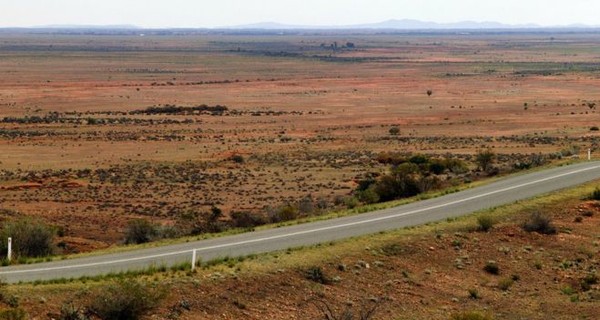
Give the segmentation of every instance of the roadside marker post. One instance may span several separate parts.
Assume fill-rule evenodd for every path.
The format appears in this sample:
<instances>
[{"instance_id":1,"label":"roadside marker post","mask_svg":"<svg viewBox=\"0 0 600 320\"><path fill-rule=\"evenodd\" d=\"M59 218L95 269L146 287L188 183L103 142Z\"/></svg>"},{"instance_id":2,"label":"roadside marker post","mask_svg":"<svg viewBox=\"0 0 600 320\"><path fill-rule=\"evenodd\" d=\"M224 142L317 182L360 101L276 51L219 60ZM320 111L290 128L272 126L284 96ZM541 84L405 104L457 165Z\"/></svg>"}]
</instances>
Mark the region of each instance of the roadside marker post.
<instances>
[{"instance_id":1,"label":"roadside marker post","mask_svg":"<svg viewBox=\"0 0 600 320\"><path fill-rule=\"evenodd\" d=\"M195 271L196 265L197 255L197 251L198 250L194 249L192 255L192 261L191 270L194 271Z\"/></svg>"},{"instance_id":2,"label":"roadside marker post","mask_svg":"<svg viewBox=\"0 0 600 320\"><path fill-rule=\"evenodd\" d=\"M591 149L588 149L588 161L591 161Z\"/></svg>"},{"instance_id":3,"label":"roadside marker post","mask_svg":"<svg viewBox=\"0 0 600 320\"><path fill-rule=\"evenodd\" d=\"M12 258L12 238L10 237L8 238L7 255L7 260L10 262Z\"/></svg>"}]
</instances>

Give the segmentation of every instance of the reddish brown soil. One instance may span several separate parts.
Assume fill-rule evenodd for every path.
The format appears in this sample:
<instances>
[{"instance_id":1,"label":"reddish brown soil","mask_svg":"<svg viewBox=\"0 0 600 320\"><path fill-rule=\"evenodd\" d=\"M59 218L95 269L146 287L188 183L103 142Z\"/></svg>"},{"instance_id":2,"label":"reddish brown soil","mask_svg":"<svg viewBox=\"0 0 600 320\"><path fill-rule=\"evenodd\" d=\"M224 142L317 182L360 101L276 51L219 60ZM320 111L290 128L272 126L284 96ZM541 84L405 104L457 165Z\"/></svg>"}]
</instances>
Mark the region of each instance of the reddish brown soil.
<instances>
[{"instance_id":1,"label":"reddish brown soil","mask_svg":"<svg viewBox=\"0 0 600 320\"><path fill-rule=\"evenodd\" d=\"M574 315L582 319L594 319L598 310L600 287L596 283L588 289L581 288L581 279L598 272L598 227L600 223L600 206L594 202L581 202L576 199L541 208L552 217L554 223L561 232L557 235L544 235L524 232L520 225L531 211L526 209L500 224L488 233L464 230L459 232L440 229L436 232L423 232L416 235L396 238L361 240L351 250L330 248L326 245L320 248L256 258L250 263L255 266L249 269L245 263L234 263L230 267L223 265L186 276L181 273L170 280L168 274L164 282L172 283L169 297L149 319L164 319L177 315L176 319L317 319L322 316L317 306L324 302L335 310L349 306L356 310L380 300L378 311L374 319L449 319L450 315L465 311L477 311L491 315L496 319L573 319ZM22 297L23 304L30 313L42 319L47 312L54 312L63 301L74 301L75 305L84 305L92 299L94 288L76 292L59 286L33 287L27 297ZM311 266L321 267L327 278L337 280L325 285L306 279L305 272ZM500 270L499 275L489 274L482 269L490 259L496 261ZM519 277L505 290L499 287L500 282ZM478 299L470 297L469 289L477 293ZM61 292L60 296L47 296L48 292ZM298 266L292 268L289 261L297 261ZM40 295L47 299L43 304L39 303ZM581 222L575 222L575 217L582 217ZM262 262L265 266L257 269Z\"/></svg>"},{"instance_id":2,"label":"reddish brown soil","mask_svg":"<svg viewBox=\"0 0 600 320\"><path fill-rule=\"evenodd\" d=\"M372 160L381 151L416 152L468 156L487 147L500 154L554 153L573 146L580 147L579 156L589 148L596 148L598 114L588 103L599 103L597 59L598 38L593 35L441 35L436 37L409 35L353 35L357 49L332 52L319 44L347 41L346 36L293 36L278 38L223 36L151 37L105 37L17 35L0 35L0 87L0 117L43 117L56 111L62 117L80 119L81 123L0 123L0 169L9 172L11 176L0 175L0 208L40 218L64 228L73 240L70 251L89 251L100 241L107 247L123 240L123 230L130 218L146 218L159 223L168 222L189 209L206 210L214 203L227 213L234 209L258 213L306 197L321 198L331 206L336 197L349 195L356 178L370 172L385 172L388 168ZM108 115L164 104L183 106L224 105L240 113L226 116L202 115ZM114 170L105 181L76 175L75 170ZM116 119L123 117L144 123L89 124L86 119ZM203 174L202 178L186 182L177 172ZM162 165L176 167L160 180L157 176ZM228 159L236 153L245 156L244 164L234 164ZM390 127L399 126L400 136L389 136ZM180 169L186 162L198 166L192 170ZM276 56L281 52L294 53L298 56ZM159 122L164 120L186 122L177 124ZM49 179L65 181L48 184Z\"/></svg>"}]
</instances>

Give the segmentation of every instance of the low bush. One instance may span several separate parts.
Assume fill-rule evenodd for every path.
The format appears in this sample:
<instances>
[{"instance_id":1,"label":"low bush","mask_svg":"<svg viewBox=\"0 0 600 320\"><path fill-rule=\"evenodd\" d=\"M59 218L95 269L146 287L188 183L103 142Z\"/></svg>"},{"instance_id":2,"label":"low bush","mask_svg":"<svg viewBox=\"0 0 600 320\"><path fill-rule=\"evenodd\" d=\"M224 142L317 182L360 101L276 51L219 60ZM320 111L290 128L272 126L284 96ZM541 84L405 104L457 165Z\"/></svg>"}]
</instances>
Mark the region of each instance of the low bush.
<instances>
[{"instance_id":1,"label":"low bush","mask_svg":"<svg viewBox=\"0 0 600 320\"><path fill-rule=\"evenodd\" d=\"M589 199L592 200L600 201L600 188L597 187L594 191L590 194Z\"/></svg>"},{"instance_id":2,"label":"low bush","mask_svg":"<svg viewBox=\"0 0 600 320\"><path fill-rule=\"evenodd\" d=\"M89 320L89 316L86 313L82 308L77 307L71 303L66 303L61 306L60 314L58 317L59 320Z\"/></svg>"},{"instance_id":3,"label":"low bush","mask_svg":"<svg viewBox=\"0 0 600 320\"><path fill-rule=\"evenodd\" d=\"M523 226L523 229L528 232L535 232L548 235L555 234L558 232L552 223L549 217L538 212L533 212Z\"/></svg>"},{"instance_id":4,"label":"low bush","mask_svg":"<svg viewBox=\"0 0 600 320\"><path fill-rule=\"evenodd\" d=\"M27 314L24 310L19 308L14 308L16 309L12 309L2 310L0 312L0 320L24 320L29 319L28 315Z\"/></svg>"},{"instance_id":5,"label":"low bush","mask_svg":"<svg viewBox=\"0 0 600 320\"><path fill-rule=\"evenodd\" d=\"M110 320L135 320L140 318L156 308L159 304L167 295L167 288L159 286L153 286L132 280L121 280L112 284L103 287L96 296L89 309L95 315L101 319Z\"/></svg>"},{"instance_id":6,"label":"low bush","mask_svg":"<svg viewBox=\"0 0 600 320\"><path fill-rule=\"evenodd\" d=\"M254 214L249 212L243 211L241 212L235 211L230 214L232 226L236 228L251 228L262 225L266 224L267 222L264 216L259 214Z\"/></svg>"},{"instance_id":7,"label":"low bush","mask_svg":"<svg viewBox=\"0 0 600 320\"><path fill-rule=\"evenodd\" d=\"M145 219L137 219L129 221L125 234L125 244L141 244L150 242L156 239L159 235L159 231L157 226L151 222Z\"/></svg>"},{"instance_id":8,"label":"low bush","mask_svg":"<svg viewBox=\"0 0 600 320\"><path fill-rule=\"evenodd\" d=\"M365 299L357 303L347 303L343 306L337 306L327 300L321 299L312 302L316 306L320 313L320 317L317 319L330 320L366 320L375 319L378 310L385 301L381 298L372 298L368 299Z\"/></svg>"},{"instance_id":9,"label":"low bush","mask_svg":"<svg viewBox=\"0 0 600 320\"><path fill-rule=\"evenodd\" d=\"M512 285L514 284L514 280L510 278L504 278L499 281L498 286L501 290L505 291L509 290Z\"/></svg>"},{"instance_id":10,"label":"low bush","mask_svg":"<svg viewBox=\"0 0 600 320\"><path fill-rule=\"evenodd\" d=\"M595 274L589 274L581 280L581 287L583 291L587 291L591 290L592 286L597 284L599 283L599 279L597 275Z\"/></svg>"},{"instance_id":11,"label":"low bush","mask_svg":"<svg viewBox=\"0 0 600 320\"><path fill-rule=\"evenodd\" d=\"M305 271L305 275L306 279L319 283L324 284L326 285L331 283L331 280L325 274L322 268L320 267L314 266L309 268Z\"/></svg>"},{"instance_id":12,"label":"low bush","mask_svg":"<svg viewBox=\"0 0 600 320\"><path fill-rule=\"evenodd\" d=\"M55 231L52 227L40 221L26 218L5 223L0 232L0 239L4 239L0 243L0 250L3 255L7 255L7 244L5 239L12 236L12 246L13 254L18 257L44 257L52 254L54 250L53 242Z\"/></svg>"},{"instance_id":13,"label":"low bush","mask_svg":"<svg viewBox=\"0 0 600 320\"><path fill-rule=\"evenodd\" d=\"M468 291L470 300L471 299L476 300L481 298L479 291L476 289L469 289Z\"/></svg>"},{"instance_id":14,"label":"low bush","mask_svg":"<svg viewBox=\"0 0 600 320\"><path fill-rule=\"evenodd\" d=\"M498 265L495 261L488 261L485 265L483 269L488 273L495 275L497 275L500 273L500 269Z\"/></svg>"},{"instance_id":15,"label":"low bush","mask_svg":"<svg viewBox=\"0 0 600 320\"><path fill-rule=\"evenodd\" d=\"M495 223L495 221L493 217L485 215L477 217L478 229L480 231L487 232L492 229Z\"/></svg>"},{"instance_id":16,"label":"low bush","mask_svg":"<svg viewBox=\"0 0 600 320\"><path fill-rule=\"evenodd\" d=\"M468 312L464 312L457 314L452 315L450 319L453 320L493 320L492 316L485 315L481 313L477 312L470 311Z\"/></svg>"},{"instance_id":17,"label":"low bush","mask_svg":"<svg viewBox=\"0 0 600 320\"><path fill-rule=\"evenodd\" d=\"M232 156L231 156L230 160L236 163L241 164L245 162L245 160L243 156L241 155L234 155Z\"/></svg>"},{"instance_id":18,"label":"low bush","mask_svg":"<svg viewBox=\"0 0 600 320\"><path fill-rule=\"evenodd\" d=\"M297 208L295 206L291 205L285 205L276 210L270 220L274 223L289 221L297 219L299 216L299 212Z\"/></svg>"}]
</instances>

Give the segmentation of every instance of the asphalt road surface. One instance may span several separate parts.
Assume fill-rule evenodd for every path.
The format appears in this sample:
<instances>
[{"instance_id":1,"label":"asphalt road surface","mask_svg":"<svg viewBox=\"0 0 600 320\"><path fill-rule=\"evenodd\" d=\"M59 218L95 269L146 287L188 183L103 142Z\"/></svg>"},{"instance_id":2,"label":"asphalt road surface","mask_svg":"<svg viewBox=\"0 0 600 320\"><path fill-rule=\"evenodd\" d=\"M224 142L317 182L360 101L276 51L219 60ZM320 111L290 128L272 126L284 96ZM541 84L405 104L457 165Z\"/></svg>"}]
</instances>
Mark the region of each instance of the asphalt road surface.
<instances>
[{"instance_id":1,"label":"asphalt road surface","mask_svg":"<svg viewBox=\"0 0 600 320\"><path fill-rule=\"evenodd\" d=\"M412 226L459 216L574 186L600 178L600 162L594 161L556 168L507 178L482 186L432 199L374 212L311 223L271 229L212 239L118 253L57 261L38 264L13 266L0 268L0 279L6 283L27 282L65 278L75 278L146 269L151 266L169 266L192 260L192 251L197 250L198 258L204 261L227 256L232 257L282 250L295 247L311 245Z\"/></svg>"}]
</instances>

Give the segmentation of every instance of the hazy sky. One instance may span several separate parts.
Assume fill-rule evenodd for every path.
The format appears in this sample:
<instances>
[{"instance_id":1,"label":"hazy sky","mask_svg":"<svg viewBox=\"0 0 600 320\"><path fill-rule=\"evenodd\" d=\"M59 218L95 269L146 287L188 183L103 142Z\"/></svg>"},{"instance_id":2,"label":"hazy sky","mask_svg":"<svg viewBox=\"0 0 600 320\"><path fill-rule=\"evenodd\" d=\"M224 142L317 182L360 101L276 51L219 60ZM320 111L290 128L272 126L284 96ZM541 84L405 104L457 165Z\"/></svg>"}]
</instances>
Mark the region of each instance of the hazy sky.
<instances>
[{"instance_id":1,"label":"hazy sky","mask_svg":"<svg viewBox=\"0 0 600 320\"><path fill-rule=\"evenodd\" d=\"M0 27L20 27L59 24L91 24L95 25L118 24L131 24L143 27L210 27L227 26L263 22L276 22L301 25L341 25L377 22L390 19L414 19L439 22L454 22L466 20L483 21L494 21L513 24L534 23L544 25L562 25L576 23L595 25L600 24L600 1L596 0L260 0L158 0L0 0Z\"/></svg>"}]
</instances>

